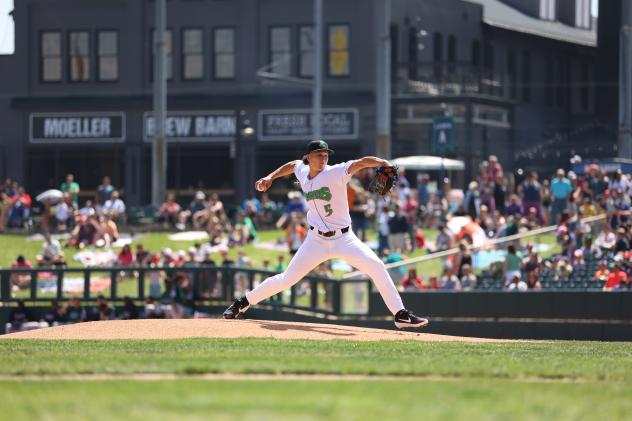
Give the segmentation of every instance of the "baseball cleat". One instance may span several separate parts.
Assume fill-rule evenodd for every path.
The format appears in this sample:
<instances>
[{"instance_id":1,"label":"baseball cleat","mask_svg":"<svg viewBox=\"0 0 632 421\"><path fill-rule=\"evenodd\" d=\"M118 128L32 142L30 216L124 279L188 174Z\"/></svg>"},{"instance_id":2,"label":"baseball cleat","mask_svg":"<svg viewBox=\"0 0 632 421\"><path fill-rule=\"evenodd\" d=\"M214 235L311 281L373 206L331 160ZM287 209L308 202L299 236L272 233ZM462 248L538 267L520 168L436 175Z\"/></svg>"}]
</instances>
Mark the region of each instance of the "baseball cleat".
<instances>
[{"instance_id":1,"label":"baseball cleat","mask_svg":"<svg viewBox=\"0 0 632 421\"><path fill-rule=\"evenodd\" d=\"M245 296L236 300L224 311L223 316L224 319L236 319L239 315L239 314L243 313L248 310L250 304Z\"/></svg>"},{"instance_id":2,"label":"baseball cleat","mask_svg":"<svg viewBox=\"0 0 632 421\"><path fill-rule=\"evenodd\" d=\"M409 328L418 328L425 327L429 322L427 319L419 317L410 311L405 309L401 309L394 317L394 322L396 327L400 329Z\"/></svg>"}]
</instances>

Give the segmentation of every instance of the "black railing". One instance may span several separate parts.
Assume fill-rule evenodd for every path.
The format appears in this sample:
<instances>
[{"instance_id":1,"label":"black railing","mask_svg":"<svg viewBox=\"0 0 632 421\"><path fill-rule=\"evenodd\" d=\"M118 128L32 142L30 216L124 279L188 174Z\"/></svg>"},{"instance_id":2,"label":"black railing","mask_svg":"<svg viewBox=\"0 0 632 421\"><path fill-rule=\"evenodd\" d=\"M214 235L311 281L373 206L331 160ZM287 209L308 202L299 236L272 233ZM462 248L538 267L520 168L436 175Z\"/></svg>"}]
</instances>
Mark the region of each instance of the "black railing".
<instances>
[{"instance_id":1,"label":"black railing","mask_svg":"<svg viewBox=\"0 0 632 421\"><path fill-rule=\"evenodd\" d=\"M412 94L424 96L468 96L475 95L490 96L501 99L514 100L517 96L517 85L511 75L476 66L469 63L455 62L451 63L441 62L422 62L418 63L404 63L398 64L394 77L394 94Z\"/></svg>"},{"instance_id":2,"label":"black railing","mask_svg":"<svg viewBox=\"0 0 632 421\"><path fill-rule=\"evenodd\" d=\"M5 269L0 269L0 302L14 302L20 299L33 302L48 302L54 299L62 301L74 297L87 301L95 300L98 295L103 295L111 301L119 301L124 297L142 301L150 297L159 300L169 300L169 293L176 274L182 274L191 286L184 289L191 300L198 303L211 301L228 302L252 289L266 278L277 273L256 269L209 265L198 265L189 267L165 268L137 267ZM369 280L338 280L314 276L307 276L290 288L272 297L263 303L272 306L308 311L328 315L369 315L368 303L371 285ZM155 287L158 279L159 288Z\"/></svg>"}]
</instances>

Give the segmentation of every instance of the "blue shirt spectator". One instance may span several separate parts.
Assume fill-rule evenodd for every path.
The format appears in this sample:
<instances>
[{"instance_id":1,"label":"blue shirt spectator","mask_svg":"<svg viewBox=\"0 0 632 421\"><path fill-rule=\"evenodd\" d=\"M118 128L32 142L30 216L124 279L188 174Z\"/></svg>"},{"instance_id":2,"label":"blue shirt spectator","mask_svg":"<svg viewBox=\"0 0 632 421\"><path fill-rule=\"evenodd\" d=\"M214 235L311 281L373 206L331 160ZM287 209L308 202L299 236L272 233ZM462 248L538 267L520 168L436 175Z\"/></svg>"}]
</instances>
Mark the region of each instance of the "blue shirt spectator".
<instances>
[{"instance_id":1,"label":"blue shirt spectator","mask_svg":"<svg viewBox=\"0 0 632 421\"><path fill-rule=\"evenodd\" d=\"M554 199L567 199L570 194L573 190L570 182L567 178L562 175L562 178L560 178L558 173L558 176L551 183L550 187L554 197Z\"/></svg>"}]
</instances>

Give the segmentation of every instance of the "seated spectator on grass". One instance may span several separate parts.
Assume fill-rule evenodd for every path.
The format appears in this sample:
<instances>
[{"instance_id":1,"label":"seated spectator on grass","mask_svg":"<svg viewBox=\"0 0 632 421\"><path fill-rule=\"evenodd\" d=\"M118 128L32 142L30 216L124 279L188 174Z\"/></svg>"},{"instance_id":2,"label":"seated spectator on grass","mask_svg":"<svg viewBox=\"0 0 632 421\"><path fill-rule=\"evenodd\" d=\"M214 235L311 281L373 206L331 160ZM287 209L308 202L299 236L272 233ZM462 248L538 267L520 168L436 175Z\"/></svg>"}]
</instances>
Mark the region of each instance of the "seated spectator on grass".
<instances>
[{"instance_id":1,"label":"seated spectator on grass","mask_svg":"<svg viewBox=\"0 0 632 421\"><path fill-rule=\"evenodd\" d=\"M78 210L78 215L79 215L87 219L89 217L96 214L96 211L91 200L87 200L82 208Z\"/></svg>"},{"instance_id":2,"label":"seated spectator on grass","mask_svg":"<svg viewBox=\"0 0 632 421\"><path fill-rule=\"evenodd\" d=\"M100 216L99 219L100 228L99 235L99 240L97 240L97 246L103 246L107 248L111 247L111 245L117 241L119 237L119 234L117 225L110 217L106 216Z\"/></svg>"},{"instance_id":3,"label":"seated spectator on grass","mask_svg":"<svg viewBox=\"0 0 632 421\"><path fill-rule=\"evenodd\" d=\"M289 251L292 255L296 254L296 253L305 239L307 234L305 227L298 221L296 217L292 217L292 219L285 231L286 239Z\"/></svg>"},{"instance_id":4,"label":"seated spectator on grass","mask_svg":"<svg viewBox=\"0 0 632 421\"><path fill-rule=\"evenodd\" d=\"M144 313L144 317L150 319L164 319L166 316L165 310L164 310L162 305L153 298L148 298L145 300Z\"/></svg>"},{"instance_id":5,"label":"seated spectator on grass","mask_svg":"<svg viewBox=\"0 0 632 421\"><path fill-rule=\"evenodd\" d=\"M274 268L274 271L277 272L282 272L285 270L286 266L284 262L285 256L281 254L280 253L277 257L277 262Z\"/></svg>"},{"instance_id":6,"label":"seated spectator on grass","mask_svg":"<svg viewBox=\"0 0 632 421\"><path fill-rule=\"evenodd\" d=\"M526 282L528 290L541 290L542 288L541 282L540 282L538 274L536 271L532 271L527 273L527 282Z\"/></svg>"},{"instance_id":7,"label":"seated spectator on grass","mask_svg":"<svg viewBox=\"0 0 632 421\"><path fill-rule=\"evenodd\" d=\"M416 268L410 268L406 277L404 277L402 281L401 286L404 291L414 291L426 289L425 285L423 284L423 280L421 276L417 274Z\"/></svg>"},{"instance_id":8,"label":"seated spectator on grass","mask_svg":"<svg viewBox=\"0 0 632 421\"><path fill-rule=\"evenodd\" d=\"M159 222L162 223L165 228L169 226L175 226L178 222L178 216L181 210L180 206L175 200L175 196L172 192L167 195L166 201L162 203L159 209Z\"/></svg>"},{"instance_id":9,"label":"seated spectator on grass","mask_svg":"<svg viewBox=\"0 0 632 421\"><path fill-rule=\"evenodd\" d=\"M621 287L627 285L628 281L628 277L626 273L623 269L621 264L615 264L613 261L610 265L611 272L606 279L606 282L603 288L603 291L611 291L621 289Z\"/></svg>"},{"instance_id":10,"label":"seated spectator on grass","mask_svg":"<svg viewBox=\"0 0 632 421\"><path fill-rule=\"evenodd\" d=\"M107 216L119 224L125 222L125 214L126 208L125 203L121 199L118 191L114 190L111 195L111 198L106 201L103 206L102 211L103 215Z\"/></svg>"},{"instance_id":11,"label":"seated spectator on grass","mask_svg":"<svg viewBox=\"0 0 632 421\"><path fill-rule=\"evenodd\" d=\"M514 275L511 279L511 281L507 287L508 290L513 291L525 291L529 288L528 287L527 283L523 281L519 275Z\"/></svg>"},{"instance_id":12,"label":"seated spectator on grass","mask_svg":"<svg viewBox=\"0 0 632 421\"><path fill-rule=\"evenodd\" d=\"M75 323L84 322L87 320L87 314L85 309L81 305L81 303L78 297L73 297L62 307L61 314L65 319L67 323L71 324Z\"/></svg>"},{"instance_id":13,"label":"seated spectator on grass","mask_svg":"<svg viewBox=\"0 0 632 421\"><path fill-rule=\"evenodd\" d=\"M66 264L64 254L61 245L58 240L52 238L49 233L45 233L44 236L45 239L42 245L42 254L36 256L38 266L65 266Z\"/></svg>"},{"instance_id":14,"label":"seated spectator on grass","mask_svg":"<svg viewBox=\"0 0 632 421\"><path fill-rule=\"evenodd\" d=\"M42 320L47 323L49 327L56 326L64 324L65 320L61 313L61 309L57 300L52 300L49 308L47 312L44 316Z\"/></svg>"},{"instance_id":15,"label":"seated spectator on grass","mask_svg":"<svg viewBox=\"0 0 632 421\"><path fill-rule=\"evenodd\" d=\"M466 264L461 267L461 274L459 278L461 284L462 290L466 291L470 291L476 288L477 282L477 276L473 273L471 265Z\"/></svg>"},{"instance_id":16,"label":"seated spectator on grass","mask_svg":"<svg viewBox=\"0 0 632 421\"><path fill-rule=\"evenodd\" d=\"M139 319L139 313L138 309L131 298L129 296L125 296L123 300L123 306L121 315L119 319L126 320Z\"/></svg>"},{"instance_id":17,"label":"seated spectator on grass","mask_svg":"<svg viewBox=\"0 0 632 421\"><path fill-rule=\"evenodd\" d=\"M10 312L8 320L6 326L6 333L18 332L22 330L24 324L29 323L29 316L27 310L25 306L24 300L20 299L17 302L17 306Z\"/></svg>"},{"instance_id":18,"label":"seated spectator on grass","mask_svg":"<svg viewBox=\"0 0 632 421\"><path fill-rule=\"evenodd\" d=\"M140 243L136 245L135 261L137 266L147 266L149 263L151 259L151 253L146 250L145 251L144 245Z\"/></svg>"},{"instance_id":19,"label":"seated spectator on grass","mask_svg":"<svg viewBox=\"0 0 632 421\"><path fill-rule=\"evenodd\" d=\"M122 248L118 255L117 260L117 265L120 267L128 267L133 265L135 261L134 255L129 244L125 244Z\"/></svg>"},{"instance_id":20,"label":"seated spectator on grass","mask_svg":"<svg viewBox=\"0 0 632 421\"><path fill-rule=\"evenodd\" d=\"M607 262L604 260L600 261L600 262L597 270L593 276L593 280L600 281L606 281L609 275L610 275L610 271L608 268Z\"/></svg>"},{"instance_id":21,"label":"seated spectator on grass","mask_svg":"<svg viewBox=\"0 0 632 421\"><path fill-rule=\"evenodd\" d=\"M86 218L80 217L78 224L73 230L71 237L70 244L73 245L79 249L83 249L86 247L94 246L99 238L101 227L97 215Z\"/></svg>"},{"instance_id":22,"label":"seated spectator on grass","mask_svg":"<svg viewBox=\"0 0 632 421\"><path fill-rule=\"evenodd\" d=\"M12 290L16 291L21 289L25 289L29 287L31 282L31 274L28 272L13 272L10 277L12 286ZM32 269L32 263L28 260L25 259L23 255L19 255L15 261L11 265L11 269Z\"/></svg>"},{"instance_id":23,"label":"seated spectator on grass","mask_svg":"<svg viewBox=\"0 0 632 421\"><path fill-rule=\"evenodd\" d=\"M6 191L0 191L0 232L2 232L6 229L8 222L11 209L12 209L13 203Z\"/></svg>"}]
</instances>

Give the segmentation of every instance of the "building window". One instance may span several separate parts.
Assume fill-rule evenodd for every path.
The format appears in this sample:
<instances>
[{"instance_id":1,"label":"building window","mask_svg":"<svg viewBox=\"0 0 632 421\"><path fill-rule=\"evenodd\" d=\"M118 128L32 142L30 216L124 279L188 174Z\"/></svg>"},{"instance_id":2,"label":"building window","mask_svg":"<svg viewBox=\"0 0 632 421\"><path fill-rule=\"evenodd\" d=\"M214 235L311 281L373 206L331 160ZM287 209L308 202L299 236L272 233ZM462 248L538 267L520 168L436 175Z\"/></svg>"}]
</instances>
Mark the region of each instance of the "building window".
<instances>
[{"instance_id":1,"label":"building window","mask_svg":"<svg viewBox=\"0 0 632 421\"><path fill-rule=\"evenodd\" d=\"M301 26L299 29L299 77L312 77L314 73L313 70L314 41L313 26Z\"/></svg>"},{"instance_id":2,"label":"building window","mask_svg":"<svg viewBox=\"0 0 632 421\"><path fill-rule=\"evenodd\" d=\"M556 20L556 0L540 0L540 18L544 20L549 20L553 21Z\"/></svg>"},{"instance_id":3,"label":"building window","mask_svg":"<svg viewBox=\"0 0 632 421\"><path fill-rule=\"evenodd\" d=\"M61 43L61 32L43 32L41 35L40 54L41 58L41 80L45 82L58 82L62 80L62 66Z\"/></svg>"},{"instance_id":4,"label":"building window","mask_svg":"<svg viewBox=\"0 0 632 421\"><path fill-rule=\"evenodd\" d=\"M522 94L524 102L529 103L531 100L531 56L529 51L524 51L523 54L522 82Z\"/></svg>"},{"instance_id":5,"label":"building window","mask_svg":"<svg viewBox=\"0 0 632 421\"><path fill-rule=\"evenodd\" d=\"M173 49L172 38L172 33L171 29L166 29L165 32L166 59L166 74L167 80L172 80L173 76L173 57L172 53ZM152 43L151 47L152 55L152 62L150 79L153 80L154 73L156 45L156 34L155 29L152 33Z\"/></svg>"},{"instance_id":6,"label":"building window","mask_svg":"<svg viewBox=\"0 0 632 421\"><path fill-rule=\"evenodd\" d=\"M545 100L547 106L553 106L554 100L553 101L554 96L553 94L555 85L554 70L554 61L552 57L547 57L545 65L545 78L546 82L545 93Z\"/></svg>"},{"instance_id":7,"label":"building window","mask_svg":"<svg viewBox=\"0 0 632 421\"><path fill-rule=\"evenodd\" d=\"M70 69L70 80L74 82L81 81L90 81L90 34L86 31L74 31L69 33L69 57L70 61L69 65Z\"/></svg>"},{"instance_id":8,"label":"building window","mask_svg":"<svg viewBox=\"0 0 632 421\"><path fill-rule=\"evenodd\" d=\"M235 79L235 30L232 28L216 28L213 35L214 57L214 79Z\"/></svg>"},{"instance_id":9,"label":"building window","mask_svg":"<svg viewBox=\"0 0 632 421\"><path fill-rule=\"evenodd\" d=\"M443 60L443 38L441 33L435 33L433 37L433 57L435 62L442 62Z\"/></svg>"},{"instance_id":10,"label":"building window","mask_svg":"<svg viewBox=\"0 0 632 421\"><path fill-rule=\"evenodd\" d=\"M516 57L515 50L510 48L508 51L507 60L507 67L509 90L509 96L511 99L515 99L517 94L516 83Z\"/></svg>"},{"instance_id":11,"label":"building window","mask_svg":"<svg viewBox=\"0 0 632 421\"><path fill-rule=\"evenodd\" d=\"M118 80L118 33L115 31L99 31L97 37L98 46L97 47L98 58L97 69L97 77L99 81L114 81Z\"/></svg>"},{"instance_id":12,"label":"building window","mask_svg":"<svg viewBox=\"0 0 632 421\"><path fill-rule=\"evenodd\" d=\"M345 77L350 75L350 46L350 29L349 25L339 24L328 26L328 74L332 77Z\"/></svg>"},{"instance_id":13,"label":"building window","mask_svg":"<svg viewBox=\"0 0 632 421\"><path fill-rule=\"evenodd\" d=\"M472 42L471 55L471 62L473 66L478 67L480 66L480 41L474 41Z\"/></svg>"},{"instance_id":14,"label":"building window","mask_svg":"<svg viewBox=\"0 0 632 421\"><path fill-rule=\"evenodd\" d=\"M455 36L451 35L450 35L448 39L448 41L447 60L452 63L456 61L457 61L457 49L456 40Z\"/></svg>"},{"instance_id":15,"label":"building window","mask_svg":"<svg viewBox=\"0 0 632 421\"><path fill-rule=\"evenodd\" d=\"M203 41L203 33L202 29L184 29L182 32L182 78L185 80L198 80L203 79L204 75Z\"/></svg>"},{"instance_id":16,"label":"building window","mask_svg":"<svg viewBox=\"0 0 632 421\"><path fill-rule=\"evenodd\" d=\"M287 76L291 74L291 29L288 27L274 27L270 29L270 65L272 73Z\"/></svg>"}]
</instances>

